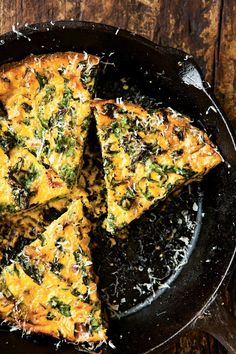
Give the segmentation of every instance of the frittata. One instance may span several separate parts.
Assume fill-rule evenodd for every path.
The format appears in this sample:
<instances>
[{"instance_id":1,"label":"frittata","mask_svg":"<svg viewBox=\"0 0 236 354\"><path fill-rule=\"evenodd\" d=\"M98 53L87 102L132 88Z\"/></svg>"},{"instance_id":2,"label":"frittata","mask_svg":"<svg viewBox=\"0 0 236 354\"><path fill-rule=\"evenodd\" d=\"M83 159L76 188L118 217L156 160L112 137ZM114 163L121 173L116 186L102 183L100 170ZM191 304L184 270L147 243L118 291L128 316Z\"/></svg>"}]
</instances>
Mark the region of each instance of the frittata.
<instances>
[{"instance_id":1,"label":"frittata","mask_svg":"<svg viewBox=\"0 0 236 354\"><path fill-rule=\"evenodd\" d=\"M184 184L200 178L212 168L221 162L222 158L206 134L199 129L191 125L190 119L170 108L148 111L137 105L127 102L118 104L113 100L106 101L95 100L92 105L97 124L98 133L102 149L103 161L107 191L107 205L108 211L105 226L107 230L112 233L128 224L133 220L138 218L144 211L155 205L172 191Z\"/></svg>"},{"instance_id":2,"label":"frittata","mask_svg":"<svg viewBox=\"0 0 236 354\"><path fill-rule=\"evenodd\" d=\"M21 249L21 245L31 242L42 234L50 223L66 211L71 202L76 199L81 199L87 210L89 219L93 221L92 226L96 228L96 223L99 217L106 213L105 184L102 167L100 152L96 143L94 147L89 145L86 146L83 158L84 161L80 176L77 183L73 188L68 195L51 200L45 204L13 214L6 214L0 215L0 262L3 257L8 257L8 254L12 252L16 245L17 249Z\"/></svg>"},{"instance_id":3,"label":"frittata","mask_svg":"<svg viewBox=\"0 0 236 354\"><path fill-rule=\"evenodd\" d=\"M54 170L66 184L70 188L75 185L81 166L84 143L90 121L90 100L92 95L99 58L92 55L70 52L35 56L30 56L18 63L5 65L0 68L0 128L1 132L0 145L6 153L14 146L24 147L35 156L38 161Z\"/></svg>"},{"instance_id":4,"label":"frittata","mask_svg":"<svg viewBox=\"0 0 236 354\"><path fill-rule=\"evenodd\" d=\"M85 53L66 52L37 56L33 55L18 63L7 64L0 67L0 261L0 318L28 333L34 332L77 343L94 343L106 341L106 330L102 321L101 306L97 292L97 280L92 268L89 232L95 229L101 218L106 215L104 226L111 233L115 233L166 197L169 193L194 180L198 179L223 160L206 134L192 125L189 118L169 108L149 111L135 104L112 100L92 100L99 62L99 58ZM95 116L98 137L89 136L89 143L85 144L90 123Z\"/></svg>"},{"instance_id":5,"label":"frittata","mask_svg":"<svg viewBox=\"0 0 236 354\"><path fill-rule=\"evenodd\" d=\"M59 338L75 342L96 342L105 340L106 336L101 317L100 303L97 296L95 277L92 271L92 265L89 247L89 233L90 225L83 215L82 204L79 200L73 202L65 213L52 223L40 237L29 245L25 246L23 250L11 264L2 270L0 282L0 314L2 318L27 332L34 332L46 334Z\"/></svg>"}]
</instances>

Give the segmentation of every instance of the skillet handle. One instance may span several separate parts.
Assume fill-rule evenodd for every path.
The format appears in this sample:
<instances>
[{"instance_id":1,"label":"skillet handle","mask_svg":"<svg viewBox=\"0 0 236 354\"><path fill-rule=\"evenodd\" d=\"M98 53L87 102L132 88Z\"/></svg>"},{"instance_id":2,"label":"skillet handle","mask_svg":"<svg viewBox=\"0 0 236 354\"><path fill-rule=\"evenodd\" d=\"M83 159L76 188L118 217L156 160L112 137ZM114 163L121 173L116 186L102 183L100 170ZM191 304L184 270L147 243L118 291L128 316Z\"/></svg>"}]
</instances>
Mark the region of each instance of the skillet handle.
<instances>
[{"instance_id":1,"label":"skillet handle","mask_svg":"<svg viewBox=\"0 0 236 354\"><path fill-rule=\"evenodd\" d=\"M229 353L236 354L236 318L233 317L226 308L220 297L217 297L211 304L207 309L203 315L199 317L194 327L206 332L210 334L214 337L227 349Z\"/></svg>"}]
</instances>

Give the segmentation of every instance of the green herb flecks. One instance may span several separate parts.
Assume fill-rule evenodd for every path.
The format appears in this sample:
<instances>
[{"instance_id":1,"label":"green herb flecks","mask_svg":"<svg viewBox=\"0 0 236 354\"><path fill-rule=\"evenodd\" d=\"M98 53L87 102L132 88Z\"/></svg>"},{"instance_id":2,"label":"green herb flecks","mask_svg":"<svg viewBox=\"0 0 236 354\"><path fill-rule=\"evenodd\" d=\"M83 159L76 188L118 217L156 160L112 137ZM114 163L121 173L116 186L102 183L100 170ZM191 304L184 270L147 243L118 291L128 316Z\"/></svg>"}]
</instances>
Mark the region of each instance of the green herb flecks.
<instances>
[{"instance_id":1,"label":"green herb flecks","mask_svg":"<svg viewBox=\"0 0 236 354\"><path fill-rule=\"evenodd\" d=\"M82 131L87 131L90 125L90 117L87 118L86 117L81 125L81 131L84 132Z\"/></svg>"},{"instance_id":2,"label":"green herb flecks","mask_svg":"<svg viewBox=\"0 0 236 354\"><path fill-rule=\"evenodd\" d=\"M38 73L40 72L35 72L35 74L39 84L39 90L43 89L44 88L47 83L48 85L48 79L45 75Z\"/></svg>"},{"instance_id":3,"label":"green herb flecks","mask_svg":"<svg viewBox=\"0 0 236 354\"><path fill-rule=\"evenodd\" d=\"M63 264L58 261L57 257L54 257L53 262L51 262L51 270L55 275L59 275L61 270L62 270L64 266L63 265Z\"/></svg>"},{"instance_id":4,"label":"green herb flecks","mask_svg":"<svg viewBox=\"0 0 236 354\"><path fill-rule=\"evenodd\" d=\"M29 126L31 123L30 119L27 117L25 117L22 122L24 123L22 124L26 124L24 125Z\"/></svg>"},{"instance_id":5,"label":"green herb flecks","mask_svg":"<svg viewBox=\"0 0 236 354\"><path fill-rule=\"evenodd\" d=\"M68 86L69 81L68 79L64 79L64 90L63 97L60 103L59 104L59 109L65 109L69 107L69 103L72 98L73 100L73 95L71 90Z\"/></svg>"},{"instance_id":6,"label":"green herb flecks","mask_svg":"<svg viewBox=\"0 0 236 354\"><path fill-rule=\"evenodd\" d=\"M5 151L3 152L8 153L17 143L15 136L9 131L4 134L5 135L0 135L0 147Z\"/></svg>"},{"instance_id":7,"label":"green herb flecks","mask_svg":"<svg viewBox=\"0 0 236 354\"><path fill-rule=\"evenodd\" d=\"M55 151L58 153L65 153L67 157L74 157L75 153L75 150L76 142L75 138L71 136L59 135L56 141L57 146L56 147Z\"/></svg>"},{"instance_id":8,"label":"green herb flecks","mask_svg":"<svg viewBox=\"0 0 236 354\"><path fill-rule=\"evenodd\" d=\"M101 323L96 319L93 317L91 320L90 324L92 328L92 331L98 332L101 327Z\"/></svg>"},{"instance_id":9,"label":"green herb flecks","mask_svg":"<svg viewBox=\"0 0 236 354\"><path fill-rule=\"evenodd\" d=\"M138 187L143 196L148 200L153 200L154 198L150 191L148 184L148 182L147 178L142 178L139 184L138 183ZM146 182L144 183L141 182Z\"/></svg>"},{"instance_id":10,"label":"green herb flecks","mask_svg":"<svg viewBox=\"0 0 236 354\"><path fill-rule=\"evenodd\" d=\"M115 214L109 213L107 217L106 221L108 228L111 233L115 233L115 225L116 217L113 215Z\"/></svg>"},{"instance_id":11,"label":"green herb flecks","mask_svg":"<svg viewBox=\"0 0 236 354\"><path fill-rule=\"evenodd\" d=\"M45 117L45 108L43 102L42 102L39 107L38 118L42 127L42 128L47 129L48 127L48 121Z\"/></svg>"},{"instance_id":12,"label":"green herb flecks","mask_svg":"<svg viewBox=\"0 0 236 354\"><path fill-rule=\"evenodd\" d=\"M104 105L103 108L105 114L112 118L114 118L114 113L115 113L117 109L117 105L109 103L108 103Z\"/></svg>"},{"instance_id":13,"label":"green herb flecks","mask_svg":"<svg viewBox=\"0 0 236 354\"><path fill-rule=\"evenodd\" d=\"M83 249L79 246L77 250L73 252L73 254L75 258L76 263L80 266L84 265L83 264L82 260L82 256L86 256L86 254Z\"/></svg>"},{"instance_id":14,"label":"green herb flecks","mask_svg":"<svg viewBox=\"0 0 236 354\"><path fill-rule=\"evenodd\" d=\"M13 267L14 271L19 278L20 274L20 273L15 263L14 262L14 266Z\"/></svg>"},{"instance_id":15,"label":"green herb flecks","mask_svg":"<svg viewBox=\"0 0 236 354\"><path fill-rule=\"evenodd\" d=\"M11 189L12 187L12 193L15 201L18 207L19 205L20 209L24 209L28 208L29 204L29 200L30 196L28 191L23 188L22 187L17 181L10 179Z\"/></svg>"},{"instance_id":16,"label":"green herb flecks","mask_svg":"<svg viewBox=\"0 0 236 354\"><path fill-rule=\"evenodd\" d=\"M177 159L178 159L183 155L184 151L183 149L179 149L174 151L171 153L172 158L176 160Z\"/></svg>"},{"instance_id":17,"label":"green herb flecks","mask_svg":"<svg viewBox=\"0 0 236 354\"><path fill-rule=\"evenodd\" d=\"M43 281L43 269L39 271L39 267L31 263L33 261L27 256L22 254L18 259L20 264L22 267L25 273L35 282L39 285L41 285Z\"/></svg>"},{"instance_id":18,"label":"green herb flecks","mask_svg":"<svg viewBox=\"0 0 236 354\"><path fill-rule=\"evenodd\" d=\"M76 167L72 167L71 165L67 164L65 164L61 169L59 174L61 178L65 181L68 187L72 187L76 183L78 174L78 168Z\"/></svg>"},{"instance_id":19,"label":"green herb flecks","mask_svg":"<svg viewBox=\"0 0 236 354\"><path fill-rule=\"evenodd\" d=\"M147 110L148 114L151 115L152 115L159 112L160 110L160 108L156 107L148 107Z\"/></svg>"},{"instance_id":20,"label":"green herb flecks","mask_svg":"<svg viewBox=\"0 0 236 354\"><path fill-rule=\"evenodd\" d=\"M67 304L66 304L61 301L55 296L54 296L49 300L49 304L50 304L52 308L57 309L62 315L66 317L70 317L71 315L71 306Z\"/></svg>"},{"instance_id":21,"label":"green herb flecks","mask_svg":"<svg viewBox=\"0 0 236 354\"><path fill-rule=\"evenodd\" d=\"M47 316L46 317L47 320L52 320L56 317L52 312L48 312Z\"/></svg>"},{"instance_id":22,"label":"green herb flecks","mask_svg":"<svg viewBox=\"0 0 236 354\"><path fill-rule=\"evenodd\" d=\"M63 252L64 250L63 243L67 240L63 237L59 237L56 241L55 243L55 247L60 251Z\"/></svg>"},{"instance_id":23,"label":"green herb flecks","mask_svg":"<svg viewBox=\"0 0 236 354\"><path fill-rule=\"evenodd\" d=\"M37 237L41 242L41 246L44 246L45 244L46 239L44 235L42 234L38 234Z\"/></svg>"},{"instance_id":24,"label":"green herb flecks","mask_svg":"<svg viewBox=\"0 0 236 354\"><path fill-rule=\"evenodd\" d=\"M52 101L53 100L56 89L57 88L53 85L51 86L47 86L46 89L45 96L43 98L43 102L46 104Z\"/></svg>"},{"instance_id":25,"label":"green herb flecks","mask_svg":"<svg viewBox=\"0 0 236 354\"><path fill-rule=\"evenodd\" d=\"M72 290L71 293L74 296L78 298L82 301L86 303L89 303L90 301L89 294L87 290L86 293L82 293L77 289L76 288Z\"/></svg>"},{"instance_id":26,"label":"green herb flecks","mask_svg":"<svg viewBox=\"0 0 236 354\"><path fill-rule=\"evenodd\" d=\"M113 167L112 159L111 159L107 157L105 157L103 161L103 166L105 175L109 175L110 171Z\"/></svg>"},{"instance_id":27,"label":"green herb flecks","mask_svg":"<svg viewBox=\"0 0 236 354\"><path fill-rule=\"evenodd\" d=\"M16 211L16 207L15 205L1 204L0 205L0 213L6 212L13 213Z\"/></svg>"},{"instance_id":28,"label":"green herb flecks","mask_svg":"<svg viewBox=\"0 0 236 354\"><path fill-rule=\"evenodd\" d=\"M89 65L88 61L84 60L85 61L81 61L78 65L79 70L80 68L80 77L83 87L89 91L90 92L92 92L93 88L94 80L95 77L97 72L97 68L95 66Z\"/></svg>"},{"instance_id":29,"label":"green herb flecks","mask_svg":"<svg viewBox=\"0 0 236 354\"><path fill-rule=\"evenodd\" d=\"M130 186L129 186L126 191L125 195L122 198L119 204L124 210L129 210L131 207L136 197L136 193L135 189Z\"/></svg>"},{"instance_id":30,"label":"green herb flecks","mask_svg":"<svg viewBox=\"0 0 236 354\"><path fill-rule=\"evenodd\" d=\"M183 168L179 168L175 166L169 167L171 166L167 166L165 169L165 172L171 173L175 173L185 177L187 179L189 179L194 176L195 172L189 169Z\"/></svg>"},{"instance_id":31,"label":"green herb flecks","mask_svg":"<svg viewBox=\"0 0 236 354\"><path fill-rule=\"evenodd\" d=\"M187 179L191 178L195 173L192 170L184 168L180 168L176 166L168 166L160 165L156 163L152 163L152 170L153 170L158 173L161 174L175 173L184 177Z\"/></svg>"},{"instance_id":32,"label":"green herb flecks","mask_svg":"<svg viewBox=\"0 0 236 354\"><path fill-rule=\"evenodd\" d=\"M33 182L38 178L40 174L38 170L33 163L29 168L28 171L24 172L20 177L19 181L22 186L26 189L28 190Z\"/></svg>"}]
</instances>

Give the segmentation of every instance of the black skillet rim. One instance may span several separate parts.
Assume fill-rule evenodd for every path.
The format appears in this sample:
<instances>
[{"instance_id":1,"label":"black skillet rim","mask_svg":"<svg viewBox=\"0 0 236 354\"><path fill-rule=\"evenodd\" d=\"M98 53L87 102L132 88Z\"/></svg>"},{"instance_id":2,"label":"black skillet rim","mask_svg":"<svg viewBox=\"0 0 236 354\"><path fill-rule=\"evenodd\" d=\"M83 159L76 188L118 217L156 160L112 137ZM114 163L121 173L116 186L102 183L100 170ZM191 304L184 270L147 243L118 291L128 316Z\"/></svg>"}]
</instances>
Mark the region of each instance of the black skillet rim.
<instances>
[{"instance_id":1,"label":"black skillet rim","mask_svg":"<svg viewBox=\"0 0 236 354\"><path fill-rule=\"evenodd\" d=\"M23 35L28 36L33 35L34 32L45 32L48 27L51 32L61 29L65 27L65 30L73 30L80 29L83 31L98 31L113 35L113 36L117 35L120 37L138 42L139 45L151 50L158 51L160 55L164 53L167 55L178 55L183 57L187 53L171 48L159 46L148 40L140 36L122 29L106 25L91 22L79 21L58 21L54 22L50 22L34 24L18 29ZM218 274L219 279L210 293L210 296L205 297L204 302L198 307L199 311L195 311L193 315L189 316L189 320L183 324L179 325L177 330L171 332L173 332L171 336L163 337L163 341L152 349L163 347L162 346L174 337L185 329L197 317L199 313L206 308L208 304L215 295L223 282L228 271L233 261L235 253L235 248L230 243L226 246L229 248L227 258L226 256L224 267L222 265L222 274ZM205 86L204 93L216 107L219 118L223 123L228 132L228 139L230 138L232 145L236 145L233 133L222 109L216 100L213 93L209 87ZM0 36L0 40L4 40L6 43L11 42L15 42L17 39L17 34L12 31ZM203 78L201 72L195 62L190 58L191 63L194 65L200 76L203 84ZM132 314L128 319L128 329L130 326L130 318L132 320Z\"/></svg>"}]
</instances>

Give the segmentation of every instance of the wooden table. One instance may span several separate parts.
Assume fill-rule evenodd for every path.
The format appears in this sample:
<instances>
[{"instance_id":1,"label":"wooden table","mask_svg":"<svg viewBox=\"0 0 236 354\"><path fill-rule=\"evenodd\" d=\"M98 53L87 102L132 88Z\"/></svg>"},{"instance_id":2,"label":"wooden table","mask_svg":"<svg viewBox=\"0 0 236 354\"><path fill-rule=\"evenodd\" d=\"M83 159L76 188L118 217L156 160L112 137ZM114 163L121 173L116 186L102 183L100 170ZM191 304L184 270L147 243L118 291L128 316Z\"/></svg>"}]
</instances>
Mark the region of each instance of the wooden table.
<instances>
[{"instance_id":1,"label":"wooden table","mask_svg":"<svg viewBox=\"0 0 236 354\"><path fill-rule=\"evenodd\" d=\"M236 129L236 0L0 0L0 33L11 30L13 24L18 28L26 23L30 23L54 20L72 19L92 21L105 23L133 31L162 45L175 47L192 54L195 58L204 72L206 79L210 84L233 125ZM203 353L222 354L227 352L212 337L202 333L194 332L182 338L166 352L170 353L187 353L192 354ZM225 295L226 301L232 312L236 315L236 276L234 276Z\"/></svg>"}]
</instances>

